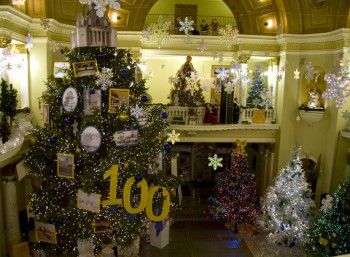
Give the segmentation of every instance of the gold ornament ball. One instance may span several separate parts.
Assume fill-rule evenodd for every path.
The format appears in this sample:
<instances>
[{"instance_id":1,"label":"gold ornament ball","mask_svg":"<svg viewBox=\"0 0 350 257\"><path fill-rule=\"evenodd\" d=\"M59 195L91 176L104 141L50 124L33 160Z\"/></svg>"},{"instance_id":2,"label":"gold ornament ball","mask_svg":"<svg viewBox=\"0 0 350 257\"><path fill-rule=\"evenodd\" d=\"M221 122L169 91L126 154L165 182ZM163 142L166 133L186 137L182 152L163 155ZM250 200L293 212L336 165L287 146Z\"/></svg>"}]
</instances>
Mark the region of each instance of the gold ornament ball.
<instances>
[{"instance_id":1,"label":"gold ornament ball","mask_svg":"<svg viewBox=\"0 0 350 257\"><path fill-rule=\"evenodd\" d=\"M128 168L129 167L129 163L127 162L125 162L124 165L125 168Z\"/></svg>"},{"instance_id":2,"label":"gold ornament ball","mask_svg":"<svg viewBox=\"0 0 350 257\"><path fill-rule=\"evenodd\" d=\"M77 152L75 153L80 153L81 151L81 150L78 146L75 151Z\"/></svg>"},{"instance_id":3,"label":"gold ornament ball","mask_svg":"<svg viewBox=\"0 0 350 257\"><path fill-rule=\"evenodd\" d=\"M30 140L30 142L33 146L36 142L36 139L32 137Z\"/></svg>"},{"instance_id":4,"label":"gold ornament ball","mask_svg":"<svg viewBox=\"0 0 350 257\"><path fill-rule=\"evenodd\" d=\"M221 210L221 207L217 207L216 210L217 212L221 212L222 208Z\"/></svg>"},{"instance_id":5,"label":"gold ornament ball","mask_svg":"<svg viewBox=\"0 0 350 257\"><path fill-rule=\"evenodd\" d=\"M126 113L122 113L119 115L119 119L122 121L126 121L128 119L128 115Z\"/></svg>"},{"instance_id":6,"label":"gold ornament ball","mask_svg":"<svg viewBox=\"0 0 350 257\"><path fill-rule=\"evenodd\" d=\"M91 227L94 228L96 227L96 222L92 221L94 222L91 222Z\"/></svg>"}]
</instances>

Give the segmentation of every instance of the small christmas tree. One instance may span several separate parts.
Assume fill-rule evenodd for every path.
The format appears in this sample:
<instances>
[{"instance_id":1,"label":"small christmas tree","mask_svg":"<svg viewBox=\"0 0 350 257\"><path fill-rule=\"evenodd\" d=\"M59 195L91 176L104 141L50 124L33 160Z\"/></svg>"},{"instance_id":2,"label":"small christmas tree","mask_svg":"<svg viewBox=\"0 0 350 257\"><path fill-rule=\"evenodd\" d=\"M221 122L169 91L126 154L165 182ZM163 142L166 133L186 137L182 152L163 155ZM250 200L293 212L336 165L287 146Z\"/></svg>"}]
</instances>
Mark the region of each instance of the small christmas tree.
<instances>
[{"instance_id":1,"label":"small christmas tree","mask_svg":"<svg viewBox=\"0 0 350 257\"><path fill-rule=\"evenodd\" d=\"M99 255L105 247L123 249L131 246L140 233L146 230L148 221L163 221L176 204L174 192L178 185L178 179L166 175L161 167L156 168L156 160L161 158L160 166L170 162L172 155L165 133L167 127L165 106L158 104L150 104L146 92L145 81L137 76L138 63L128 50L115 48L105 41L101 41L102 46L94 46L77 47L70 50L62 49L67 65L64 78L48 77L47 88L40 101L49 107L48 122L32 131L35 142L24 161L30 170L30 175L36 182L30 197L31 210L35 216L36 229L40 242L34 243L34 250L53 250L59 257L74 257L79 255L79 245L84 244L92 251L89 256ZM86 19L79 15L80 24L88 23L86 29L93 29L96 25L100 29L100 24L109 24L107 15L99 19L92 7ZM104 33L110 33L104 26ZM79 34L80 44L83 34ZM109 39L105 35L101 40Z\"/></svg>"},{"instance_id":2,"label":"small christmas tree","mask_svg":"<svg viewBox=\"0 0 350 257\"><path fill-rule=\"evenodd\" d=\"M262 109L266 107L263 103L263 99L262 94L266 93L266 86L265 84L263 71L259 65L256 65L256 69L254 73L253 72L253 77L252 86L251 86L249 91L249 95L246 102L247 107L252 108L258 108Z\"/></svg>"},{"instance_id":3,"label":"small christmas tree","mask_svg":"<svg viewBox=\"0 0 350 257\"><path fill-rule=\"evenodd\" d=\"M308 237L307 233L309 228L309 222L311 217L310 210L314 206L314 202L311 198L311 189L306 181L299 157L299 149L294 149L292 152L292 156L287 165L282 169L278 175L273 181L272 186L268 187L261 203L263 215L259 218L258 223L261 227L261 228L269 233L269 239L273 242L282 245L293 246L297 243L304 243L307 241Z\"/></svg>"},{"instance_id":4,"label":"small christmas tree","mask_svg":"<svg viewBox=\"0 0 350 257\"><path fill-rule=\"evenodd\" d=\"M339 185L338 189L334 192L333 197L329 195L324 199L322 201L321 209L323 212L320 218L317 220L312 228L311 237L311 247L316 256L328 257L341 255L350 253L350 176L343 183Z\"/></svg>"},{"instance_id":5,"label":"small christmas tree","mask_svg":"<svg viewBox=\"0 0 350 257\"><path fill-rule=\"evenodd\" d=\"M192 57L187 55L186 61L181 67L177 74L177 78L173 88L171 89L170 98L170 105L189 106L203 106L205 102L204 100L203 91L200 85L198 75L193 66L192 61Z\"/></svg>"},{"instance_id":6,"label":"small christmas tree","mask_svg":"<svg viewBox=\"0 0 350 257\"><path fill-rule=\"evenodd\" d=\"M225 170L223 174L220 178L215 187L216 190L215 195L209 198L208 215L218 221L230 224L231 229L235 230L236 225L241 225L254 224L256 219L259 214L258 198L256 190L256 185L254 175L248 171L248 163L244 149L244 144L238 141L233 156L233 160L231 168Z\"/></svg>"},{"instance_id":7,"label":"small christmas tree","mask_svg":"<svg viewBox=\"0 0 350 257\"><path fill-rule=\"evenodd\" d=\"M0 134L3 143L7 142L11 132L11 127L13 119L16 114L17 98L17 90L13 89L11 84L9 90L8 85L8 84L3 78L1 84L0 103L0 113L1 117L0 126Z\"/></svg>"}]
</instances>

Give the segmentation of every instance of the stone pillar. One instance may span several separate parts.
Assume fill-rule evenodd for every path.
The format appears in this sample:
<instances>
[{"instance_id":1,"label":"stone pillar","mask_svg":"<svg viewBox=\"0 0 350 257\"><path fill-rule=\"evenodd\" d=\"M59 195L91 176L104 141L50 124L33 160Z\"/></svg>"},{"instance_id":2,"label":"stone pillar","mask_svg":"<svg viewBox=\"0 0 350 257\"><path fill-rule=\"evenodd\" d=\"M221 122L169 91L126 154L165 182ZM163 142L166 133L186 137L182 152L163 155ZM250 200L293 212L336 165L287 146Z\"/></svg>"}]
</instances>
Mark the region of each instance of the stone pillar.
<instances>
[{"instance_id":1,"label":"stone pillar","mask_svg":"<svg viewBox=\"0 0 350 257\"><path fill-rule=\"evenodd\" d=\"M18 201L17 197L16 180L16 172L15 165L9 165L2 169L3 175L2 179L3 185L4 203L3 207L5 211L5 224L7 244L7 249L9 253L10 251L10 256L12 256L11 252L12 246L21 242L21 237L19 219Z\"/></svg>"}]
</instances>

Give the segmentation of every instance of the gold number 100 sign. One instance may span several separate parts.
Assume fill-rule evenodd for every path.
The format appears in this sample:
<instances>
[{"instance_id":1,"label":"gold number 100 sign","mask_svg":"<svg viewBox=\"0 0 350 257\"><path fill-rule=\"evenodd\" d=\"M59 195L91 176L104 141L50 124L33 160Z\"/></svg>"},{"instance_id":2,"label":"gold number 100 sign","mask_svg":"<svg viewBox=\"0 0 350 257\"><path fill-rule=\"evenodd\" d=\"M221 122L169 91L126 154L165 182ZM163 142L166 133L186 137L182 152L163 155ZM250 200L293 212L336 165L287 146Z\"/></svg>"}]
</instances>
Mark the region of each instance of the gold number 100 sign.
<instances>
[{"instance_id":1,"label":"gold number 100 sign","mask_svg":"<svg viewBox=\"0 0 350 257\"><path fill-rule=\"evenodd\" d=\"M130 198L131 200L131 187L136 181L134 177L130 177L126 182L124 186L123 193L123 199L117 199L117 193L118 171L118 165L114 165L104 173L103 177L104 181L110 177L110 185L109 200L103 200L102 205L106 206L109 205L124 205L125 210L131 214L136 214L142 212L146 207L146 214L148 218L152 221L156 222L164 220L167 216L169 212L170 208L170 196L168 191L165 187L157 186L153 186L149 189L148 185L145 179L142 179L139 184L141 190L140 199L140 204L135 208L131 206ZM155 193L161 191L164 199L162 211L160 215L156 216L153 212L153 197Z\"/></svg>"}]
</instances>

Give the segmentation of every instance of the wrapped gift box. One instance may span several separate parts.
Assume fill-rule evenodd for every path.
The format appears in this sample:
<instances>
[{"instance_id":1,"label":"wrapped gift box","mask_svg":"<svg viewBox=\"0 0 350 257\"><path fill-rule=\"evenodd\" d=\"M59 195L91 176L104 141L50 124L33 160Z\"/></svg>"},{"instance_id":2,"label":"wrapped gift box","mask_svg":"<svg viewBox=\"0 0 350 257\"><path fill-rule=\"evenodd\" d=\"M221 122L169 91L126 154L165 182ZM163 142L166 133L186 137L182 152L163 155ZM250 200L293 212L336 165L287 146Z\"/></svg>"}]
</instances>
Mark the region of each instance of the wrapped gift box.
<instances>
[{"instance_id":1,"label":"wrapped gift box","mask_svg":"<svg viewBox=\"0 0 350 257\"><path fill-rule=\"evenodd\" d=\"M164 221L163 230L160 231L158 235L157 236L157 232L156 223L152 223L150 227L150 244L158 248L162 248L167 245L169 244L169 221L167 220L168 221Z\"/></svg>"}]
</instances>

